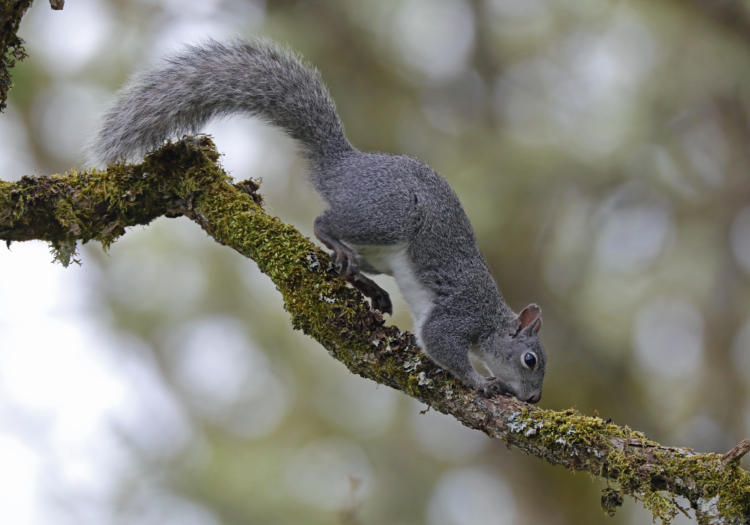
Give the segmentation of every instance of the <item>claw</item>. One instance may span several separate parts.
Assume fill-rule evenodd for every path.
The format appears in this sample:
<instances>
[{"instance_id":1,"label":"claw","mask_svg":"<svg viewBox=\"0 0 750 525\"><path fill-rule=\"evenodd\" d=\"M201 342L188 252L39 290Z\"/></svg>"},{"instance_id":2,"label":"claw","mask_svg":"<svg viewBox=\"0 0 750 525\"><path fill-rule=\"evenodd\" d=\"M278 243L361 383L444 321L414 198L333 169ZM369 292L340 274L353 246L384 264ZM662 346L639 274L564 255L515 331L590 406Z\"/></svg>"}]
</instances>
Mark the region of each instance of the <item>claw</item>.
<instances>
[{"instance_id":1,"label":"claw","mask_svg":"<svg viewBox=\"0 0 750 525\"><path fill-rule=\"evenodd\" d=\"M478 387L478 391L485 397L493 397L498 394L506 394L510 392L506 385L499 379L494 377L489 377Z\"/></svg>"},{"instance_id":2,"label":"claw","mask_svg":"<svg viewBox=\"0 0 750 525\"><path fill-rule=\"evenodd\" d=\"M381 289L376 290L371 297L373 309L377 310L385 314L386 313L392 316L392 304L389 297L388 293Z\"/></svg>"},{"instance_id":3,"label":"claw","mask_svg":"<svg viewBox=\"0 0 750 525\"><path fill-rule=\"evenodd\" d=\"M361 274L359 267L356 253L347 246L340 242L333 239L316 228L316 236L327 246L333 251L333 263L338 273L347 280L364 294L372 299L372 308L383 313L392 314L392 305L388 293L380 287L373 281Z\"/></svg>"},{"instance_id":4,"label":"claw","mask_svg":"<svg viewBox=\"0 0 750 525\"><path fill-rule=\"evenodd\" d=\"M345 277L351 277L359 272L358 266L356 261L356 257L353 251L344 246L338 246L333 249L334 260L338 273Z\"/></svg>"}]
</instances>

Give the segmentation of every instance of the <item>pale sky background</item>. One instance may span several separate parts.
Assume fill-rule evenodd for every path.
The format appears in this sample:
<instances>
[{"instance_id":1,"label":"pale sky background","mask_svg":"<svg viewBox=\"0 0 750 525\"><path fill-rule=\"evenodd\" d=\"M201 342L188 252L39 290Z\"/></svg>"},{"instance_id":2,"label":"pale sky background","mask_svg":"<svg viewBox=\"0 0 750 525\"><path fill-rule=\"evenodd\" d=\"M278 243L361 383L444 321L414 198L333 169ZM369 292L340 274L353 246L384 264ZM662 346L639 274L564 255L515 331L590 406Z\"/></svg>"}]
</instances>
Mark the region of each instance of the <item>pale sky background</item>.
<instances>
[{"instance_id":1,"label":"pale sky background","mask_svg":"<svg viewBox=\"0 0 750 525\"><path fill-rule=\"evenodd\" d=\"M123 364L123 355L139 355L115 350L139 342L116 340L91 315L97 302L89 289L94 265L85 263L64 268L53 262L47 244L33 241L0 248L0 299L0 502L4 524L23 525L114 523L112 482L128 470L128 452L115 432L150 440L149 447L173 455L191 436L191 428L170 393L153 374L152 368L135 357ZM57 169L84 164L84 146L95 128L97 118L113 95L76 77L107 46L117 45L110 40L115 23L107 3L91 0L67 1L63 12L51 12L47 1L36 1L23 22L21 34L26 39L28 51L54 75L55 80L39 102L35 133L41 133L45 145L70 161ZM235 21L230 17L210 17L212 2L172 2L171 21L152 50L154 56L208 36L223 37L243 31L252 14ZM132 517L131 523L175 523L198 525L219 523L209 511L176 496L151 500L145 493L141 507ZM36 172L24 127L18 124L12 105L0 118L2 172L17 175ZM226 166L241 165L259 155L261 142L253 140L253 131L261 126L229 123L208 130L223 139ZM200 362L201 371L225 389L236 370L223 365L220 359ZM259 24L263 11L248 1L248 11L256 10ZM150 420L158 421L160 425L148 434ZM67 133L59 134L60 124L66 124ZM75 498L72 506L60 498ZM81 152L77 158L70 158L70 152ZM236 162L230 152L239 150Z\"/></svg>"}]
</instances>

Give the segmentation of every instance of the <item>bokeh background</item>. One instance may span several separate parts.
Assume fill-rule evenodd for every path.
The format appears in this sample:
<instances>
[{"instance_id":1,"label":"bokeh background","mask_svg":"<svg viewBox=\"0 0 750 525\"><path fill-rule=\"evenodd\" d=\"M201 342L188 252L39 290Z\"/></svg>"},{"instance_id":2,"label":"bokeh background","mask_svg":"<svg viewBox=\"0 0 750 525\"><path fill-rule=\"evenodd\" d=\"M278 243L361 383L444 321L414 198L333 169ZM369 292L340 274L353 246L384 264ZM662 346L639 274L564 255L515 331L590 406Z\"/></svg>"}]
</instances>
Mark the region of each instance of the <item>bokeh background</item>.
<instances>
[{"instance_id":1,"label":"bokeh background","mask_svg":"<svg viewBox=\"0 0 750 525\"><path fill-rule=\"evenodd\" d=\"M21 24L30 57L15 70L9 108L0 118L0 172L5 180L85 165L84 146L117 88L138 68L187 43L259 34L290 44L319 67L335 99L352 143L362 149L406 153L428 162L454 185L474 225L482 250L507 300L517 310L533 300L543 307L548 369L542 407L577 409L635 427L664 443L722 452L750 434L750 13L744 2L541 0L119 1L69 0L61 13L38 0ZM200 525L264 523L439 525L649 523L651 517L629 498L615 518L607 518L598 507L602 482L551 466L492 441L394 391L350 374L313 341L292 330L278 294L252 262L215 243L186 219L159 219L149 226L132 229L105 254L97 244L81 249L81 266L59 268L43 243L16 244L0 251L0 508L8 524L165 524ZM304 166L291 139L251 119L239 117L211 123L209 127L234 178L260 177L269 209L307 234L322 205L304 178ZM391 281L381 281L397 299L393 322L407 328L411 317Z\"/></svg>"}]
</instances>

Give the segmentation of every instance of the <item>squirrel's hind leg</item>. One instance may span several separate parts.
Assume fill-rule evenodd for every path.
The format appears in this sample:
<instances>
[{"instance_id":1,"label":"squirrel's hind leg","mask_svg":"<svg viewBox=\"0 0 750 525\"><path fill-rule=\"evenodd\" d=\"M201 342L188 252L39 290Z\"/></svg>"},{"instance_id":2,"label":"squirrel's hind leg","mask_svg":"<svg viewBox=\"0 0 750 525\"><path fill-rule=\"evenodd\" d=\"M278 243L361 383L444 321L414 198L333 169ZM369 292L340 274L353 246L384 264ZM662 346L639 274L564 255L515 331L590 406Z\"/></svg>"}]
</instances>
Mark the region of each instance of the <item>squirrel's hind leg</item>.
<instances>
[{"instance_id":1,"label":"squirrel's hind leg","mask_svg":"<svg viewBox=\"0 0 750 525\"><path fill-rule=\"evenodd\" d=\"M317 238L326 246L333 251L334 262L340 274L344 277L356 288L365 295L371 298L373 308L384 313L392 314L392 305L388 293L370 279L362 274L360 270L360 261L356 252L350 247L346 245L330 232L330 228L326 227L325 214L316 218L314 225L314 232Z\"/></svg>"}]
</instances>

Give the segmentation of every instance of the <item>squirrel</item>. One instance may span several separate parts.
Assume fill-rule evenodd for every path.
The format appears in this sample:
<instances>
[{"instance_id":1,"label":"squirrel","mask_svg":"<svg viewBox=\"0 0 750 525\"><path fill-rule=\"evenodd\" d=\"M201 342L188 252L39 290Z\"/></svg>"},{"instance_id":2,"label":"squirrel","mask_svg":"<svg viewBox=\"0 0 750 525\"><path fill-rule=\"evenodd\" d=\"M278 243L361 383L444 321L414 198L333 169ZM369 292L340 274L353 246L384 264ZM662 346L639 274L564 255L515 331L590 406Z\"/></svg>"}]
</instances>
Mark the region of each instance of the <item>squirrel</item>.
<instances>
[{"instance_id":1,"label":"squirrel","mask_svg":"<svg viewBox=\"0 0 750 525\"><path fill-rule=\"evenodd\" d=\"M540 401L546 357L538 336L542 321L540 308L532 303L516 315L504 301L478 247L472 228L456 194L444 179L425 164L407 156L362 152L350 145L332 99L317 70L290 51L264 40L239 40L224 44L214 40L190 47L137 76L120 93L118 101L108 112L90 150L95 160L109 164L143 154L170 137L194 133L211 117L247 113L277 126L299 142L307 159L312 183L329 207L314 222L314 235L331 251L339 273L372 300L373 308L389 314L393 313L389 295L364 273L393 275L412 313L417 341L428 358L483 395L510 394L531 404ZM473 368L470 356L484 365L493 377L485 377Z\"/></svg>"}]
</instances>

